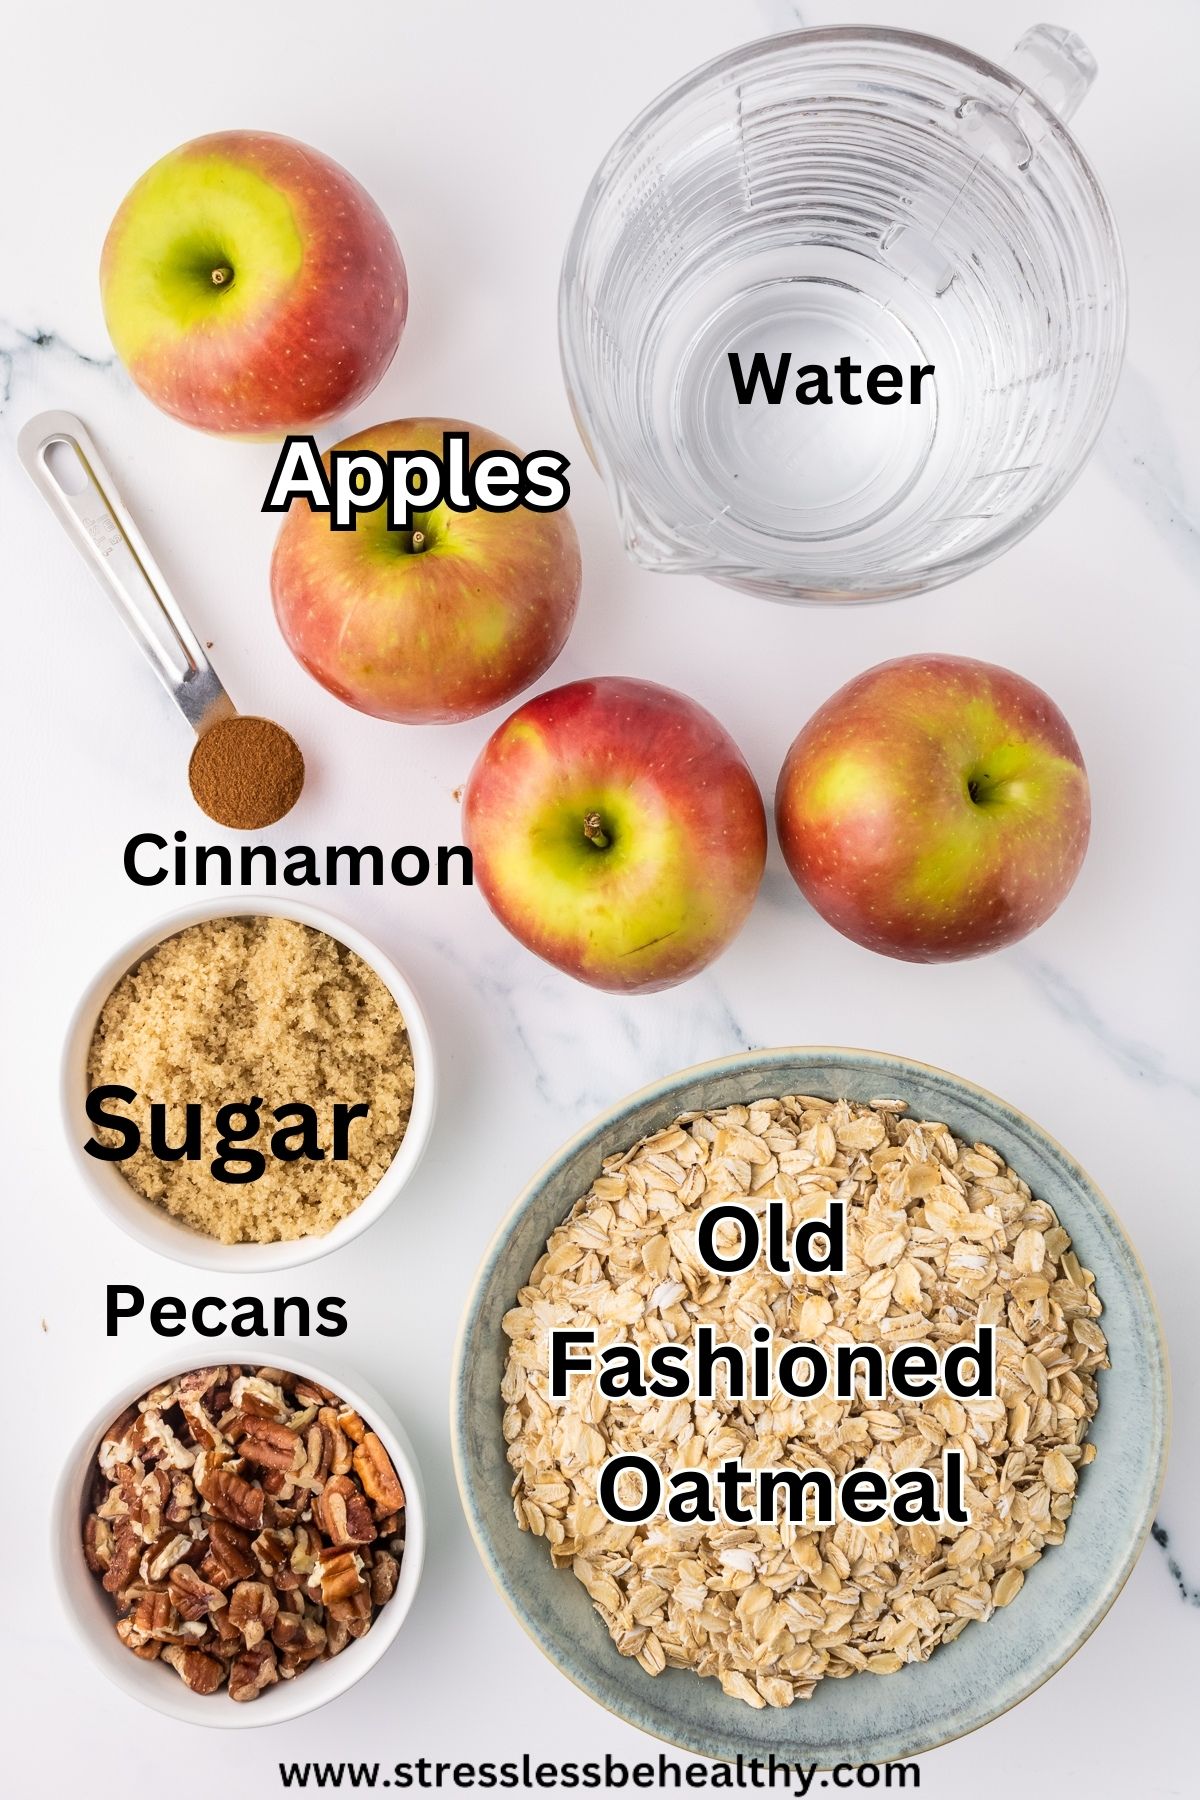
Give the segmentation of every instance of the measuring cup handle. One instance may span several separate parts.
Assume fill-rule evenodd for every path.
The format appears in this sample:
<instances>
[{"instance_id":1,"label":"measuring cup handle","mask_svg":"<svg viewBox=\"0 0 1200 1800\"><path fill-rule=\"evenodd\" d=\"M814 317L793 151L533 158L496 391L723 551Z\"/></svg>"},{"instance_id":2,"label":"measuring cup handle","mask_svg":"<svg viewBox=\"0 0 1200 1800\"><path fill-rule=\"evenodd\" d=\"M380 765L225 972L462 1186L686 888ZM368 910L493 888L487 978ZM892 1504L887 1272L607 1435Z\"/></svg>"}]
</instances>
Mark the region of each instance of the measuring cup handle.
<instances>
[{"instance_id":1,"label":"measuring cup handle","mask_svg":"<svg viewBox=\"0 0 1200 1800\"><path fill-rule=\"evenodd\" d=\"M1065 28L1044 23L1034 25L1021 37L1007 61L1007 69L1064 123L1070 120L1096 78L1097 63L1084 41L1075 33Z\"/></svg>"},{"instance_id":2,"label":"measuring cup handle","mask_svg":"<svg viewBox=\"0 0 1200 1800\"><path fill-rule=\"evenodd\" d=\"M96 578L116 606L174 700L197 733L234 710L200 644L185 619L121 498L83 422L67 412L53 411L31 418L19 432L17 455ZM58 445L69 454L70 486L57 476L49 456Z\"/></svg>"}]
</instances>

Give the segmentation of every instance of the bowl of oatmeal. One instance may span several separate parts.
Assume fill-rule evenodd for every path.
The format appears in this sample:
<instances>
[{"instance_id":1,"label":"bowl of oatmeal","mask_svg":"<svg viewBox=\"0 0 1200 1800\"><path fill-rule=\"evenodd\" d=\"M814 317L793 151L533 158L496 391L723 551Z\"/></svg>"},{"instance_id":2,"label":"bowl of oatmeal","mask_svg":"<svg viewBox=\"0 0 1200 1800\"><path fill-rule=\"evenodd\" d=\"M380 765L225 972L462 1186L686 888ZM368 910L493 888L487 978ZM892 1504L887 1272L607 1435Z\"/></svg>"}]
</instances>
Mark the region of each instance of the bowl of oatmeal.
<instances>
[{"instance_id":1,"label":"bowl of oatmeal","mask_svg":"<svg viewBox=\"0 0 1200 1800\"><path fill-rule=\"evenodd\" d=\"M432 1042L422 1006L406 977L367 937L323 910L241 895L236 901L188 906L144 930L107 960L83 994L67 1031L60 1095L68 1141L87 1186L107 1216L138 1241L176 1260L231 1273L277 1270L311 1261L347 1243L379 1218L416 1172L431 1133L437 1091Z\"/></svg>"},{"instance_id":2,"label":"bowl of oatmeal","mask_svg":"<svg viewBox=\"0 0 1200 1800\"><path fill-rule=\"evenodd\" d=\"M754 1051L684 1072L633 1095L573 1139L535 1177L492 1242L464 1319L453 1404L456 1473L471 1529L494 1582L540 1647L573 1681L619 1717L697 1755L860 1764L915 1755L996 1718L1060 1668L1112 1605L1148 1534L1165 1458L1168 1382L1159 1326L1145 1276L1112 1210L1073 1158L1020 1112L958 1077L892 1056L834 1048ZM940 1382L924 1397L828 1386L803 1394L778 1383L641 1392L598 1379L606 1355L647 1368L664 1346L693 1364L704 1331L751 1362L756 1344L778 1360L801 1343L835 1364L839 1348L874 1344L882 1360L921 1343L938 1357L985 1336L994 1347L991 1390L958 1398ZM844 1246L838 1273L772 1266L768 1255L718 1270L699 1252L704 1214L717 1205L778 1225L776 1245L834 1210L843 1208ZM904 1484L904 1470L946 1482L956 1461L965 1513L931 1522L891 1511L864 1524L843 1508L846 1481ZM783 1491L778 1508L747 1520L725 1503L719 1470L732 1465L756 1479L770 1470ZM552 1332L595 1332L572 1379L552 1380ZM838 1496L828 1517L789 1491L810 1479ZM607 1465L641 1457L649 1468L605 1489ZM633 1519L648 1473L663 1489L658 1510ZM662 1502L686 1488L692 1510ZM711 1245L741 1227L722 1219Z\"/></svg>"}]
</instances>

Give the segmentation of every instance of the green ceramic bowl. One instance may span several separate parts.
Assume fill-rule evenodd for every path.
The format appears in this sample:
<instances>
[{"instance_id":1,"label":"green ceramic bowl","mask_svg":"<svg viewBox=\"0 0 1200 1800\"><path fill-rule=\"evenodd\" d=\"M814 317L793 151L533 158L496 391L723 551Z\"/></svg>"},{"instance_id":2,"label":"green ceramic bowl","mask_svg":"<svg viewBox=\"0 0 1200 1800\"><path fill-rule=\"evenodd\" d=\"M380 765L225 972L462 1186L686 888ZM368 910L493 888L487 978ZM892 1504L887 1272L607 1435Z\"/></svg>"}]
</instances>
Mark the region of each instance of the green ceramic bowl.
<instances>
[{"instance_id":1,"label":"green ceramic bowl","mask_svg":"<svg viewBox=\"0 0 1200 1800\"><path fill-rule=\"evenodd\" d=\"M1035 1124L1000 1099L950 1074L888 1055L844 1049L791 1048L748 1052L692 1068L633 1094L572 1139L536 1175L500 1229L483 1263L463 1322L452 1405L456 1473L467 1518L488 1571L526 1630L565 1675L612 1713L656 1737L701 1756L853 1765L909 1757L961 1736L1004 1713L1054 1674L1083 1643L1117 1597L1148 1535L1164 1469L1169 1413L1166 1357L1152 1295L1139 1261L1111 1208L1079 1165ZM821 1682L811 1700L760 1712L724 1695L716 1681L677 1670L652 1678L616 1651L584 1590L569 1572L553 1570L543 1541L517 1529L512 1512L499 1391L506 1350L501 1321L552 1231L598 1174L603 1158L668 1123L675 1114L792 1092L852 1098L902 1097L913 1116L944 1121L959 1138L993 1145L1060 1216L1102 1297L1112 1368L1100 1376L1100 1407L1091 1431L1098 1456L1083 1473L1064 1544L1045 1553L1014 1602L920 1663L886 1677L863 1674Z\"/></svg>"}]
</instances>

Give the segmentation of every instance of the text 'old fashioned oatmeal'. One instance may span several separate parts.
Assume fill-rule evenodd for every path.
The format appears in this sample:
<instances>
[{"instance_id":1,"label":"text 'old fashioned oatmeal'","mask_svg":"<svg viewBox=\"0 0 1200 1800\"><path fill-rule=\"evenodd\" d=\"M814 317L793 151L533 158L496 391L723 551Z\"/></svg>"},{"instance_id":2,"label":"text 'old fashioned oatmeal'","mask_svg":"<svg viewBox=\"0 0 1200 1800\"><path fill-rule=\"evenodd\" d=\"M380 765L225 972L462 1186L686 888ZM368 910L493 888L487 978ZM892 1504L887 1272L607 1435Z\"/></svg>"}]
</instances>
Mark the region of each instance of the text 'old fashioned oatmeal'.
<instances>
[{"instance_id":1,"label":"text 'old fashioned oatmeal'","mask_svg":"<svg viewBox=\"0 0 1200 1800\"><path fill-rule=\"evenodd\" d=\"M822 1676L897 1672L1013 1600L1045 1548L1062 1542L1081 1470L1095 1454L1085 1435L1098 1403L1096 1372L1108 1366L1099 1297L1053 1210L986 1144L965 1145L941 1123L910 1120L897 1100L863 1104L793 1095L681 1118L612 1159L553 1234L503 1323L511 1344L501 1394L517 1524L546 1539L553 1562L582 1581L618 1649L654 1676L669 1666L717 1677L726 1693L760 1709L810 1697ZM596 1348L628 1342L649 1360L658 1345L692 1345L707 1328L750 1358L756 1329L768 1328L776 1345L810 1342L834 1362L841 1347L876 1343L885 1357L919 1342L942 1358L991 1327L995 1377L988 1397L851 1395L732 1394L718 1381L711 1397L611 1398L595 1372L578 1375L558 1398L551 1384L550 1334L594 1329ZM599 1472L614 1456L647 1456L666 1479L685 1469L715 1474L734 1457L746 1470L823 1470L832 1484L861 1469L886 1477L961 1460L966 1520L818 1524L783 1507L767 1522L618 1522L598 1501ZM827 1214L834 1199L844 1203L845 1253L842 1272L779 1271L762 1258L738 1273L717 1273L697 1251L697 1225L707 1208L734 1200L764 1214L782 1207L789 1232Z\"/></svg>"}]
</instances>

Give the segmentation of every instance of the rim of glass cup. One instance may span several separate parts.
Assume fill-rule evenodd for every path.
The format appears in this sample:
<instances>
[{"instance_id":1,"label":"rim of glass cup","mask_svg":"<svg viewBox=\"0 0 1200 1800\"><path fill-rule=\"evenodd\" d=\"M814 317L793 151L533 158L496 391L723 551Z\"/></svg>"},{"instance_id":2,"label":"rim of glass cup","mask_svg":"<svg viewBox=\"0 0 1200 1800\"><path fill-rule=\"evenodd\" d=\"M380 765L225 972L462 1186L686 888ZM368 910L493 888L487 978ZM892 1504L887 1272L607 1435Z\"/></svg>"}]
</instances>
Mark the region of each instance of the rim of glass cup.
<instances>
[{"instance_id":1,"label":"rim of glass cup","mask_svg":"<svg viewBox=\"0 0 1200 1800\"><path fill-rule=\"evenodd\" d=\"M693 68L654 97L616 137L600 161L584 193L561 263L558 308L559 354L570 408L578 433L611 498L620 490L607 453L587 414L573 336L571 312L582 246L603 193L639 143L689 92L723 74L799 45L883 43L937 56L1000 83L1033 107L1068 155L1096 201L1105 248L1112 261L1116 329L1107 377L1095 405L1092 429L1078 447L1073 463L1029 510L974 548L948 557L922 575L876 591L830 593L828 586L807 586L780 567L769 575L759 567L716 561L712 569L697 565L689 569L718 583L798 604L874 604L903 598L949 584L990 563L1028 535L1065 497L1086 467L1113 403L1123 363L1128 331L1128 287L1126 267L1115 218L1102 185L1069 128L1039 94L1002 65L940 36L881 26L844 26L801 28L750 40Z\"/></svg>"}]
</instances>

